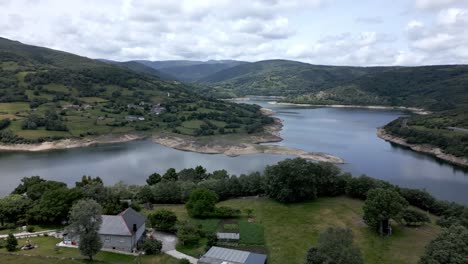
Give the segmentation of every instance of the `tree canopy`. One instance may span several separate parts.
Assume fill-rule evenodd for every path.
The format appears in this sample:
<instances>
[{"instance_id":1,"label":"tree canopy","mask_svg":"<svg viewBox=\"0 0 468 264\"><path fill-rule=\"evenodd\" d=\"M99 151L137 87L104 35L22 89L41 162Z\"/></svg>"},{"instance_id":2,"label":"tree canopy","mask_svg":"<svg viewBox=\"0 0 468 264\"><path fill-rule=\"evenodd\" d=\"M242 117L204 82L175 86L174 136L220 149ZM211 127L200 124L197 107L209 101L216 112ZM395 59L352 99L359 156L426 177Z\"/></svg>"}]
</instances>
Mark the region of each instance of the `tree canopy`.
<instances>
[{"instance_id":1,"label":"tree canopy","mask_svg":"<svg viewBox=\"0 0 468 264\"><path fill-rule=\"evenodd\" d=\"M102 223L102 208L98 203L90 199L84 199L77 202L72 208L70 212L70 227L71 233L80 236L79 249L82 255L89 257L90 261L100 250L102 245L98 232Z\"/></svg>"},{"instance_id":2,"label":"tree canopy","mask_svg":"<svg viewBox=\"0 0 468 264\"><path fill-rule=\"evenodd\" d=\"M317 245L309 249L306 258L305 264L322 264L326 263L341 264L360 264L364 263L363 260L362 255L359 249L353 245L353 235L351 229L337 228L329 228L322 232L319 236Z\"/></svg>"},{"instance_id":3,"label":"tree canopy","mask_svg":"<svg viewBox=\"0 0 468 264\"><path fill-rule=\"evenodd\" d=\"M463 264L468 263L468 229L462 226L455 225L444 230L438 237L429 243L426 247L425 253L421 259L419 263L422 264Z\"/></svg>"},{"instance_id":4,"label":"tree canopy","mask_svg":"<svg viewBox=\"0 0 468 264\"><path fill-rule=\"evenodd\" d=\"M369 191L363 208L364 212L363 218L367 225L383 234L383 233L387 234L389 231L389 219L399 220L404 209L408 206L408 202L397 192L393 190L384 189L380 188L376 188Z\"/></svg>"}]
</instances>

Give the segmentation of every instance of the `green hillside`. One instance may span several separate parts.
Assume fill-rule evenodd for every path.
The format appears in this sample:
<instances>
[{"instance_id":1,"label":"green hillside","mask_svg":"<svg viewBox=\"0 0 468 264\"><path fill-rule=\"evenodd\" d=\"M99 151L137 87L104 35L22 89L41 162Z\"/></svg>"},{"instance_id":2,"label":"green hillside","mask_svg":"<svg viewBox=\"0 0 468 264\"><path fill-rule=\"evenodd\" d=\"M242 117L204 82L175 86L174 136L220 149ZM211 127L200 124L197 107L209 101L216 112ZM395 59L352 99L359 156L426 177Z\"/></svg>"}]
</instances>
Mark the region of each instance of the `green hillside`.
<instances>
[{"instance_id":1,"label":"green hillside","mask_svg":"<svg viewBox=\"0 0 468 264\"><path fill-rule=\"evenodd\" d=\"M133 61L144 65L152 68L164 74L171 76L180 81L192 83L223 70L234 67L240 65L247 64L248 62L229 60L221 60L199 61L176 60L174 61Z\"/></svg>"},{"instance_id":2,"label":"green hillside","mask_svg":"<svg viewBox=\"0 0 468 264\"><path fill-rule=\"evenodd\" d=\"M344 82L349 81L369 73L385 71L391 68L381 67L370 68L314 65L294 61L280 60L268 60L253 63L240 65L226 70L221 71L199 80L200 83L206 84L212 86L216 89L226 92L232 92L238 96L253 95L295 96L330 88Z\"/></svg>"},{"instance_id":3,"label":"green hillside","mask_svg":"<svg viewBox=\"0 0 468 264\"><path fill-rule=\"evenodd\" d=\"M468 104L468 66L464 65L444 65L440 66L404 67L390 69L382 72L369 73L358 78L340 83L335 87L299 96L288 97L285 101L299 103L325 104L336 103L348 104L383 105L421 107L435 111L454 108Z\"/></svg>"},{"instance_id":4,"label":"green hillside","mask_svg":"<svg viewBox=\"0 0 468 264\"><path fill-rule=\"evenodd\" d=\"M98 135L134 133L149 133L165 131L190 135L206 135L236 133L253 133L262 129L262 124L272 122L260 113L259 107L222 102L200 96L193 92L193 88L175 81L165 81L153 76L132 70L127 67L115 65L55 50L27 45L0 37L0 143L31 143L62 138L75 138Z\"/></svg>"}]
</instances>

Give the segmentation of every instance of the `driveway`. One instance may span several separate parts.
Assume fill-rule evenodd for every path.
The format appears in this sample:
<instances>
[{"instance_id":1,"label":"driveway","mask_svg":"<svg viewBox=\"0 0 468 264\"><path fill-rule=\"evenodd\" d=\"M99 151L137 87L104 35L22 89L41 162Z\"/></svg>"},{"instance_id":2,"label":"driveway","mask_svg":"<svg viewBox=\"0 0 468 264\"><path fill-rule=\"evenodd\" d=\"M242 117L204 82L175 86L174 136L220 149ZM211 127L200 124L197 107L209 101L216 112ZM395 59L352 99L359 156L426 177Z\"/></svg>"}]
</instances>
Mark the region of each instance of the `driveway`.
<instances>
[{"instance_id":1,"label":"driveway","mask_svg":"<svg viewBox=\"0 0 468 264\"><path fill-rule=\"evenodd\" d=\"M155 231L151 234L158 240L162 242L162 251L166 254L178 259L187 259L193 264L197 264L198 259L192 257L176 250L176 245L178 241L177 237L175 235L167 233Z\"/></svg>"}]
</instances>

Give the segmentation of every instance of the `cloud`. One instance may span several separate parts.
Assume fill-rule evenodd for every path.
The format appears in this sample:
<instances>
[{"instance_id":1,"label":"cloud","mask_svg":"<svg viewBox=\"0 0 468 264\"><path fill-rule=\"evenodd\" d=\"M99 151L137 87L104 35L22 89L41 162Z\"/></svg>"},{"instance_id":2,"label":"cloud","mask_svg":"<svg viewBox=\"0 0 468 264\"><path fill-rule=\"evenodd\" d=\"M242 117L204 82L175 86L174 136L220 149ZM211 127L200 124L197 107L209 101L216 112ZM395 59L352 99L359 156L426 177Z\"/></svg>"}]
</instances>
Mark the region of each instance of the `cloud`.
<instances>
[{"instance_id":1,"label":"cloud","mask_svg":"<svg viewBox=\"0 0 468 264\"><path fill-rule=\"evenodd\" d=\"M454 8L448 8L438 12L437 16L433 19L432 24L425 24L421 21L413 20L409 22L406 27L406 31L408 42L408 51L400 54L396 62L401 62L406 61L410 58L417 58L416 61L427 64L442 64L467 63L467 54L468 36L465 30L468 26L468 9Z\"/></svg>"},{"instance_id":2,"label":"cloud","mask_svg":"<svg viewBox=\"0 0 468 264\"><path fill-rule=\"evenodd\" d=\"M233 59L253 61L274 58L293 59L312 63L346 65L391 65L403 63L467 62L466 28L468 28L467 8L456 0L414 0L410 2L416 12L407 12L398 17L391 14L400 14L409 7L400 3L381 3L378 8L368 4L371 0L355 1L353 17L349 16L349 7L344 1L328 0L186 0L175 1L159 0L123 0L105 1L83 0L0 0L1 15L0 20L0 35L30 44L58 49L94 58L104 58L123 61L137 59L163 60L172 59L192 59L197 60L220 59ZM383 23L391 18L392 23Z\"/></svg>"},{"instance_id":3,"label":"cloud","mask_svg":"<svg viewBox=\"0 0 468 264\"><path fill-rule=\"evenodd\" d=\"M458 4L466 4L466 0L415 0L414 5L416 9L423 10L435 10L437 11L446 8L451 7Z\"/></svg>"},{"instance_id":4,"label":"cloud","mask_svg":"<svg viewBox=\"0 0 468 264\"><path fill-rule=\"evenodd\" d=\"M379 24L383 23L383 19L382 18L378 16L373 16L375 17L359 17L355 19L356 24L357 23L366 24Z\"/></svg>"},{"instance_id":5,"label":"cloud","mask_svg":"<svg viewBox=\"0 0 468 264\"><path fill-rule=\"evenodd\" d=\"M392 64L396 55L396 51L394 51L387 45L397 40L392 36L375 32L361 32L357 34L346 33L338 35L333 35L327 36L314 43L296 45L290 48L286 53L293 58L307 58L307 60L315 64L351 65L385 65Z\"/></svg>"}]
</instances>

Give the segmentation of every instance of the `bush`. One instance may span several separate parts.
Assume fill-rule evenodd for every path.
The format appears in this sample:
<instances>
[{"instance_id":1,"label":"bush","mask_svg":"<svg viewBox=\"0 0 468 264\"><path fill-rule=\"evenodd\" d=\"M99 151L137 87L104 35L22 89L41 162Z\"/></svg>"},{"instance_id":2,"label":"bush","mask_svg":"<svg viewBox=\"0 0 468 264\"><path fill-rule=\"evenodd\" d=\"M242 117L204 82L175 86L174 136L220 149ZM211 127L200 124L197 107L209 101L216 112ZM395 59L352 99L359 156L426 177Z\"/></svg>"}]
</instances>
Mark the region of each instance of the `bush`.
<instances>
[{"instance_id":1,"label":"bush","mask_svg":"<svg viewBox=\"0 0 468 264\"><path fill-rule=\"evenodd\" d=\"M174 213L170 211L165 209L161 209L153 213L148 216L149 221L152 227L159 231L174 232L175 230L175 225L177 221L177 217Z\"/></svg>"},{"instance_id":2,"label":"bush","mask_svg":"<svg viewBox=\"0 0 468 264\"><path fill-rule=\"evenodd\" d=\"M222 206L224 207L219 207L215 208L214 216L220 218L231 218L240 216L241 212L241 211L237 209L233 209L229 207L226 207Z\"/></svg>"},{"instance_id":3,"label":"bush","mask_svg":"<svg viewBox=\"0 0 468 264\"><path fill-rule=\"evenodd\" d=\"M194 189L190 194L188 202L186 203L186 207L189 215L192 217L208 217L212 216L215 212L215 205L218 200L218 197L216 193L207 189L203 188Z\"/></svg>"},{"instance_id":4,"label":"bush","mask_svg":"<svg viewBox=\"0 0 468 264\"><path fill-rule=\"evenodd\" d=\"M17 245L18 247L18 242L15 236L11 233L9 233L9 234L6 241L6 246L7 251L11 252L16 250Z\"/></svg>"},{"instance_id":5,"label":"bush","mask_svg":"<svg viewBox=\"0 0 468 264\"><path fill-rule=\"evenodd\" d=\"M146 255L153 255L161 253L162 245L161 241L153 239L148 239L144 242L143 247L143 249Z\"/></svg>"},{"instance_id":6,"label":"bush","mask_svg":"<svg viewBox=\"0 0 468 264\"><path fill-rule=\"evenodd\" d=\"M27 226L27 231L31 233L33 233L35 229L35 227L33 226Z\"/></svg>"},{"instance_id":7,"label":"bush","mask_svg":"<svg viewBox=\"0 0 468 264\"><path fill-rule=\"evenodd\" d=\"M190 264L190 261L187 259L180 259L178 262L178 264Z\"/></svg>"},{"instance_id":8,"label":"bush","mask_svg":"<svg viewBox=\"0 0 468 264\"><path fill-rule=\"evenodd\" d=\"M406 209L402 214L402 218L403 220L407 226L420 226L425 223L429 223L430 221L429 217L424 213L410 209Z\"/></svg>"},{"instance_id":9,"label":"bush","mask_svg":"<svg viewBox=\"0 0 468 264\"><path fill-rule=\"evenodd\" d=\"M182 245L192 245L197 244L200 238L200 235L201 231L196 227L189 222L185 221L178 227L177 236L179 240Z\"/></svg>"}]
</instances>

